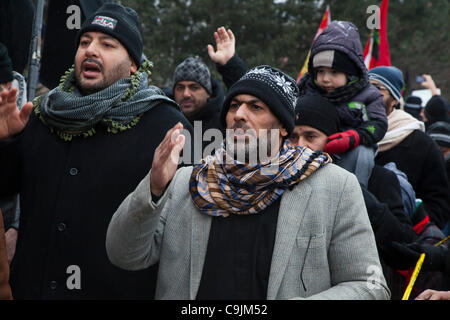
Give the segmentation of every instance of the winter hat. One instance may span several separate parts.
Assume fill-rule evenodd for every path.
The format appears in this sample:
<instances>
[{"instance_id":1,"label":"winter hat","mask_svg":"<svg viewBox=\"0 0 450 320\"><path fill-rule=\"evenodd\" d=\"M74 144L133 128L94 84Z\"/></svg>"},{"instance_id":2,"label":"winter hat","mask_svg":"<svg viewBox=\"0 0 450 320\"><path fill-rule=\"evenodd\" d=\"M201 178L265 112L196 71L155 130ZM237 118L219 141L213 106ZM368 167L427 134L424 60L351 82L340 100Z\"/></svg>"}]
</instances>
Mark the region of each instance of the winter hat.
<instances>
[{"instance_id":1,"label":"winter hat","mask_svg":"<svg viewBox=\"0 0 450 320\"><path fill-rule=\"evenodd\" d=\"M345 53L338 50L326 50L316 53L312 59L312 65L313 69L320 67L328 67L333 69L344 73L348 75L359 76L361 73L361 71L353 60L348 57Z\"/></svg>"},{"instance_id":2,"label":"winter hat","mask_svg":"<svg viewBox=\"0 0 450 320\"><path fill-rule=\"evenodd\" d=\"M442 96L436 95L435 95L428 101L424 109L424 113L430 124L439 121L448 121L448 109L447 102Z\"/></svg>"},{"instance_id":3,"label":"winter hat","mask_svg":"<svg viewBox=\"0 0 450 320\"><path fill-rule=\"evenodd\" d=\"M393 66L380 66L369 70L369 80L374 80L383 84L389 91L392 96L395 100L400 101L402 97L402 91L404 86L404 82L403 75L400 69Z\"/></svg>"},{"instance_id":4,"label":"winter hat","mask_svg":"<svg viewBox=\"0 0 450 320\"><path fill-rule=\"evenodd\" d=\"M414 96L410 96L405 99L405 104L411 106L411 108L421 108L422 103L422 99L420 97Z\"/></svg>"},{"instance_id":5,"label":"winter hat","mask_svg":"<svg viewBox=\"0 0 450 320\"><path fill-rule=\"evenodd\" d=\"M77 35L77 46L79 43L81 35L89 31L105 33L117 39L126 49L136 64L138 68L140 67L143 49L142 37L139 28L139 19L137 14L133 9L114 3L104 3L92 16L85 20Z\"/></svg>"},{"instance_id":6,"label":"winter hat","mask_svg":"<svg viewBox=\"0 0 450 320\"><path fill-rule=\"evenodd\" d=\"M445 147L449 147L450 149L450 123L443 121L438 121L433 124L427 129L426 133L439 145Z\"/></svg>"},{"instance_id":7,"label":"winter hat","mask_svg":"<svg viewBox=\"0 0 450 320\"><path fill-rule=\"evenodd\" d=\"M296 120L295 121L295 125L306 125L319 130L329 136L339 131L340 122L338 113L335 106L331 104L328 100L318 95L303 95L298 100L295 109Z\"/></svg>"},{"instance_id":8,"label":"winter hat","mask_svg":"<svg viewBox=\"0 0 450 320\"><path fill-rule=\"evenodd\" d=\"M0 83L5 83L10 82L14 79L13 78L12 62L8 54L8 51L6 47L1 42L0 45Z\"/></svg>"},{"instance_id":9,"label":"winter hat","mask_svg":"<svg viewBox=\"0 0 450 320\"><path fill-rule=\"evenodd\" d=\"M421 115L420 115L422 107L422 101L420 97L412 96L410 96L406 98L404 106L404 111L410 114L414 117L420 121L423 121Z\"/></svg>"},{"instance_id":10,"label":"winter hat","mask_svg":"<svg viewBox=\"0 0 450 320\"><path fill-rule=\"evenodd\" d=\"M263 65L254 68L248 71L228 90L221 113L221 121L226 127L226 117L232 98L240 94L247 94L255 96L268 105L270 109L282 124L289 134L292 132L295 124L295 108L296 102L299 96L298 88L294 79L277 69L267 65Z\"/></svg>"},{"instance_id":11,"label":"winter hat","mask_svg":"<svg viewBox=\"0 0 450 320\"><path fill-rule=\"evenodd\" d=\"M210 95L212 94L211 76L208 67L204 64L200 58L196 57L189 57L177 66L174 72L173 81L173 87L180 81L193 81L198 83L203 86Z\"/></svg>"}]
</instances>

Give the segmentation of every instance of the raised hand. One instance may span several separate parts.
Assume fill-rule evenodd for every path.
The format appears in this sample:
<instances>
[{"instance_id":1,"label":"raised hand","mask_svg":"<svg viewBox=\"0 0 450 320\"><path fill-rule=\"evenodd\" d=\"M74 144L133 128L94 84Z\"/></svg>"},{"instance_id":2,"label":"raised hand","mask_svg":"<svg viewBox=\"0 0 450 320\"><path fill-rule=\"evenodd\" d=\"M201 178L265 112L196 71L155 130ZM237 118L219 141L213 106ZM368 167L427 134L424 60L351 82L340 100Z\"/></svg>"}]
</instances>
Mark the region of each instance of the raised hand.
<instances>
[{"instance_id":1,"label":"raised hand","mask_svg":"<svg viewBox=\"0 0 450 320\"><path fill-rule=\"evenodd\" d=\"M180 123L177 123L174 127L167 132L165 137L158 147L156 148L153 160L150 176L150 188L152 193L157 196L161 196L169 183L175 175L178 165L178 161L185 142L185 136L180 133L184 126Z\"/></svg>"},{"instance_id":2,"label":"raised hand","mask_svg":"<svg viewBox=\"0 0 450 320\"><path fill-rule=\"evenodd\" d=\"M26 103L19 112L16 100L17 89L14 88L10 90L2 92L0 95L0 139L4 139L9 138L18 133L22 131L27 123L33 107L33 104L30 102Z\"/></svg>"},{"instance_id":3,"label":"raised hand","mask_svg":"<svg viewBox=\"0 0 450 320\"><path fill-rule=\"evenodd\" d=\"M437 88L434 81L431 76L427 74L426 74L421 75L425 78L425 81L421 83L421 86L430 90L431 90L433 96L438 94Z\"/></svg>"},{"instance_id":4,"label":"raised hand","mask_svg":"<svg viewBox=\"0 0 450 320\"><path fill-rule=\"evenodd\" d=\"M233 32L229 29L227 30L223 27L219 27L215 33L214 31L214 36L216 44L216 51L213 46L209 44L207 47L209 55L212 61L221 65L225 65L235 54L235 38Z\"/></svg>"}]
</instances>

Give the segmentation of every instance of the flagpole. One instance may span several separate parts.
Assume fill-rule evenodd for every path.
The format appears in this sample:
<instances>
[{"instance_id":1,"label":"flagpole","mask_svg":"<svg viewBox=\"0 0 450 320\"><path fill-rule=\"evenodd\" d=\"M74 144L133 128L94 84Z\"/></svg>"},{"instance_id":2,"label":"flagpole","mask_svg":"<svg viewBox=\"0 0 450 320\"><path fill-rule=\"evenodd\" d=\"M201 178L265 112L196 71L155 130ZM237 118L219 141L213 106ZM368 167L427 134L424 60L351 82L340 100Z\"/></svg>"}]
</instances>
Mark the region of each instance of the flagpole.
<instances>
[{"instance_id":1,"label":"flagpole","mask_svg":"<svg viewBox=\"0 0 450 320\"><path fill-rule=\"evenodd\" d=\"M313 40L312 45L316 39L323 31L328 25L331 21L331 16L330 9L329 5L327 5L326 10L322 18L321 22ZM311 48L308 52L308 53L302 68L298 74L296 82L298 83L303 75L308 72L308 63L311 51Z\"/></svg>"},{"instance_id":2,"label":"flagpole","mask_svg":"<svg viewBox=\"0 0 450 320\"><path fill-rule=\"evenodd\" d=\"M28 95L27 100L31 101L35 98L35 93L38 82L40 64L41 54L41 35L43 19L43 15L45 0L37 0L36 10L33 24L32 37L29 57L28 84L28 89L27 91Z\"/></svg>"}]
</instances>

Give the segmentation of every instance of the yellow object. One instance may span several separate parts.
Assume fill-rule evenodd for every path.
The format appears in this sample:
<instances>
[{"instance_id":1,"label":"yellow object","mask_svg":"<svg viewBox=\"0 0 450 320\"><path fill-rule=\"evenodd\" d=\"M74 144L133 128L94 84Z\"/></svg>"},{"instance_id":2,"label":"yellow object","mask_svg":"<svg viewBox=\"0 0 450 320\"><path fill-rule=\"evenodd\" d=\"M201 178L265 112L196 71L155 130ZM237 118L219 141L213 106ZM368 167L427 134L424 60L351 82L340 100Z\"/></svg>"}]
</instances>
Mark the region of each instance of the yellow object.
<instances>
[{"instance_id":1,"label":"yellow object","mask_svg":"<svg viewBox=\"0 0 450 320\"><path fill-rule=\"evenodd\" d=\"M436 246L437 247L446 242L449 240L450 240L450 236L447 236L447 237L440 241L433 246Z\"/></svg>"},{"instance_id":2,"label":"yellow object","mask_svg":"<svg viewBox=\"0 0 450 320\"><path fill-rule=\"evenodd\" d=\"M413 287L421 268L425 257L425 253L422 253L417 263L416 264L415 268L409 283L402 298L402 300L408 300Z\"/></svg>"}]
</instances>

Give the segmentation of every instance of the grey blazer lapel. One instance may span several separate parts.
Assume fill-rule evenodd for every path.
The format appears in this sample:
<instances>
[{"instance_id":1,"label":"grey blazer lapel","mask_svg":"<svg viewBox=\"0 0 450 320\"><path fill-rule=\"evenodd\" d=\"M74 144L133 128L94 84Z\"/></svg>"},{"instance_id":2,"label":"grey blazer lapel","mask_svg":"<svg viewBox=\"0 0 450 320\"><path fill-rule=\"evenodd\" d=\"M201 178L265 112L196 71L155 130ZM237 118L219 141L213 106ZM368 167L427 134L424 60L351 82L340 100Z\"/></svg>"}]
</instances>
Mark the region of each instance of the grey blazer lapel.
<instances>
[{"instance_id":1,"label":"grey blazer lapel","mask_svg":"<svg viewBox=\"0 0 450 320\"><path fill-rule=\"evenodd\" d=\"M311 194L311 188L307 182L303 181L291 191L286 191L283 195L280 205L278 217L276 235L271 264L267 295L267 300L275 299L291 255L292 250L296 240L297 234L303 219L308 201Z\"/></svg>"},{"instance_id":2,"label":"grey blazer lapel","mask_svg":"<svg viewBox=\"0 0 450 320\"><path fill-rule=\"evenodd\" d=\"M190 299L194 300L196 297L201 279L202 271L207 249L208 242L212 219L211 217L201 213L197 210L195 210L192 215L191 242L191 261L190 284Z\"/></svg>"}]
</instances>

